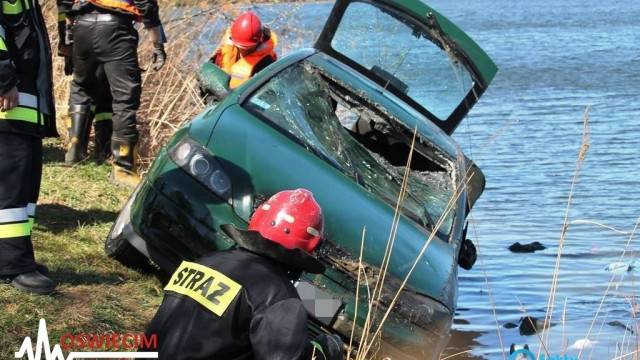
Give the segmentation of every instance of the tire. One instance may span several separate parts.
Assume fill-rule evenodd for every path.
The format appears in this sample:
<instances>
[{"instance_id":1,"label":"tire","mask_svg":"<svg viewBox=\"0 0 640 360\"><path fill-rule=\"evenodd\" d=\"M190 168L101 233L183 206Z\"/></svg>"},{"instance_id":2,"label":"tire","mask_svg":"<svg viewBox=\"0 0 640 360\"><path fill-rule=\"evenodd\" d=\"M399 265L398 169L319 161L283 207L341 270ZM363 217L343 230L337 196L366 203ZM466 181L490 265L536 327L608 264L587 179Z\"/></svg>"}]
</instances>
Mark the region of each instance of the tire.
<instances>
[{"instance_id":1,"label":"tire","mask_svg":"<svg viewBox=\"0 0 640 360\"><path fill-rule=\"evenodd\" d=\"M134 270L142 274L156 274L160 272L160 269L154 264L143 254L130 244L123 235L112 237L110 232L105 242L105 252L107 256L119 262L126 267Z\"/></svg>"}]
</instances>

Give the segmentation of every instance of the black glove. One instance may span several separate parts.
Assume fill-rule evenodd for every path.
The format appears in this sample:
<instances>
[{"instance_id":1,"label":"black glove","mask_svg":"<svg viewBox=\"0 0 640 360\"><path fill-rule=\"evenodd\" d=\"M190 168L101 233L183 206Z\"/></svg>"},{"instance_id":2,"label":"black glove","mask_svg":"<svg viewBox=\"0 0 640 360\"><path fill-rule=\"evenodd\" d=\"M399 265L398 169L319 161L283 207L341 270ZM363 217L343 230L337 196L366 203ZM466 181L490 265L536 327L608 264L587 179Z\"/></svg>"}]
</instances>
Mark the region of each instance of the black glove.
<instances>
[{"instance_id":1,"label":"black glove","mask_svg":"<svg viewBox=\"0 0 640 360\"><path fill-rule=\"evenodd\" d=\"M327 334L322 334L315 338L312 342L315 348L315 358L325 360L343 360L343 343L341 339L338 335L334 334L331 335ZM317 348L320 346L321 350Z\"/></svg>"},{"instance_id":2,"label":"black glove","mask_svg":"<svg viewBox=\"0 0 640 360\"><path fill-rule=\"evenodd\" d=\"M65 75L72 75L73 73L73 62L72 57L65 57L65 62L64 71Z\"/></svg>"},{"instance_id":3,"label":"black glove","mask_svg":"<svg viewBox=\"0 0 640 360\"><path fill-rule=\"evenodd\" d=\"M72 45L73 43L73 24L65 24L65 33L64 44L67 45Z\"/></svg>"},{"instance_id":4,"label":"black glove","mask_svg":"<svg viewBox=\"0 0 640 360\"><path fill-rule=\"evenodd\" d=\"M163 43L155 42L153 44L154 49L153 51L152 58L153 70L157 71L161 69L163 67L166 60L166 52L165 52Z\"/></svg>"}]
</instances>

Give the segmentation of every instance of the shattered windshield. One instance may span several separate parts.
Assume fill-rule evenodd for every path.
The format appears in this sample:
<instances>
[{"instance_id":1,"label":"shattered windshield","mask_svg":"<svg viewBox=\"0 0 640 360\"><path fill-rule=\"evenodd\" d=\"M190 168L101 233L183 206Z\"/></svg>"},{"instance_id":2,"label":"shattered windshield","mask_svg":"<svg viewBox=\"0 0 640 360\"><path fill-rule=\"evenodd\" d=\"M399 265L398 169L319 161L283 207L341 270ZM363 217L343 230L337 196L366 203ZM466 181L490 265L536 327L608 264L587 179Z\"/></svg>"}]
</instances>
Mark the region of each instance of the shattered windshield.
<instances>
[{"instance_id":1,"label":"shattered windshield","mask_svg":"<svg viewBox=\"0 0 640 360\"><path fill-rule=\"evenodd\" d=\"M332 94L329 84L306 61L291 66L272 78L250 97L246 104L247 110L270 121L283 132L287 133L298 142L384 201L392 206L396 205L401 188L405 166L394 166L382 156L372 151L356 140L349 128L352 125L341 121L338 115L345 108ZM410 171L407 193L402 201L401 211L419 224L431 230L436 222L443 216L445 222L437 231L448 235L453 222L454 211L446 208L449 201L454 194L454 188L450 171L431 172L427 171Z\"/></svg>"}]
</instances>

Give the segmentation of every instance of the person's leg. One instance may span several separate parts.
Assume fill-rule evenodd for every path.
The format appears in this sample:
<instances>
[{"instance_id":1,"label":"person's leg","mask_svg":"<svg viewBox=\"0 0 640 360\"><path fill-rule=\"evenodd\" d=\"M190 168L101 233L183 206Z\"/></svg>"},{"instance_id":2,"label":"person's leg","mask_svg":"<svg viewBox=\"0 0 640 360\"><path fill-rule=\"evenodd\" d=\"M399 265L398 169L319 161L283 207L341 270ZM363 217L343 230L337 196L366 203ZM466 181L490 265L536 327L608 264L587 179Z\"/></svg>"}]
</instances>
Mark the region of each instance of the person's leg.
<instances>
[{"instance_id":1,"label":"person's leg","mask_svg":"<svg viewBox=\"0 0 640 360\"><path fill-rule=\"evenodd\" d=\"M137 54L138 34L133 26L125 24L119 24L113 36L105 38L106 49L100 56L103 61L104 71L109 83L113 100L113 131L111 145L112 153L114 157L113 161L112 182L121 185L136 186L140 179L136 172L138 132L137 127L136 113L140 105L141 87L141 77Z\"/></svg>"},{"instance_id":2,"label":"person's leg","mask_svg":"<svg viewBox=\"0 0 640 360\"><path fill-rule=\"evenodd\" d=\"M42 165L42 150L41 139L19 134L7 133L0 133L0 171L3 175L0 185L0 277L12 279L11 284L18 289L23 291L41 294L49 294L55 290L55 283L38 272L31 240L32 220L35 213L35 205L39 191Z\"/></svg>"},{"instance_id":3,"label":"person's leg","mask_svg":"<svg viewBox=\"0 0 640 360\"><path fill-rule=\"evenodd\" d=\"M99 66L96 76L98 81L98 94L96 100L96 109L94 117L95 139L95 155L97 164L101 164L108 159L111 154L111 141L113 125L112 119L113 115L112 104L113 100L111 93L110 86L104 70L103 66Z\"/></svg>"},{"instance_id":4,"label":"person's leg","mask_svg":"<svg viewBox=\"0 0 640 360\"><path fill-rule=\"evenodd\" d=\"M73 165L81 161L84 156L83 150L88 142L88 137L87 130L89 127L91 116L91 106L94 102L96 95L95 87L97 83L96 76L96 70L98 65L93 48L93 39L95 28L94 22L90 22L80 20L75 23L73 52L74 76L70 86L69 113L69 122L68 126L69 136L69 142L67 154L65 156L65 164L69 165Z\"/></svg>"}]
</instances>

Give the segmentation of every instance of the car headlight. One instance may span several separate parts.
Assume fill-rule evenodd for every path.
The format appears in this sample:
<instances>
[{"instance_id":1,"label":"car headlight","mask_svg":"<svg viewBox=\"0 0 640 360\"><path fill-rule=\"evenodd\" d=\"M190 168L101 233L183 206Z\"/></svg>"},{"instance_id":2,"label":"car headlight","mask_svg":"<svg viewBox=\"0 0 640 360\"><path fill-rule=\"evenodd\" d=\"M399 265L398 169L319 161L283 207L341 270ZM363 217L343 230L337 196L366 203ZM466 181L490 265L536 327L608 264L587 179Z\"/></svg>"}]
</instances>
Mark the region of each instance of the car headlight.
<instances>
[{"instance_id":1,"label":"car headlight","mask_svg":"<svg viewBox=\"0 0 640 360\"><path fill-rule=\"evenodd\" d=\"M228 175L210 151L199 143L191 139L185 139L169 150L169 156L179 167L197 180L203 185L225 200L227 203L231 204L231 181Z\"/></svg>"}]
</instances>

